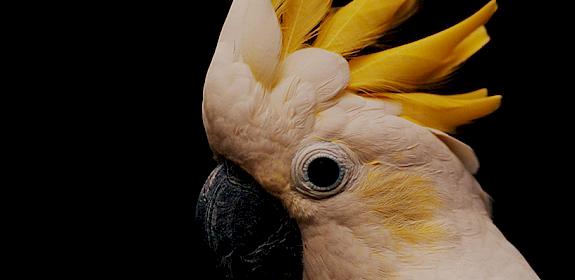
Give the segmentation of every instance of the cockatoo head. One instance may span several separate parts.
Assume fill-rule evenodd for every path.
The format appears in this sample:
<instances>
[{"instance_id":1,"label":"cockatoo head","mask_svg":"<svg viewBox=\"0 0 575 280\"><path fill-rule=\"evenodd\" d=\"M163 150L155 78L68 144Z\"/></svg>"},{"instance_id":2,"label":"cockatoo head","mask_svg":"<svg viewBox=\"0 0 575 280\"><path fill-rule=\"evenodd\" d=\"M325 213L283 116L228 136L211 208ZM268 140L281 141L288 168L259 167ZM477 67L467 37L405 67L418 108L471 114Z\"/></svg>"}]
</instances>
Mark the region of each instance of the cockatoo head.
<instances>
[{"instance_id":1,"label":"cockatoo head","mask_svg":"<svg viewBox=\"0 0 575 280\"><path fill-rule=\"evenodd\" d=\"M224 26L206 80L204 90L203 119L210 146L218 158L226 162L214 171L204 187L198 210L198 218L204 226L210 246L230 260L237 254L235 264L226 264L229 269L248 259L265 259L266 250L282 251L284 268L303 269L308 278L323 276L334 279L360 279L361 275L384 276L398 273L397 259L413 259L447 247L458 235L457 215L468 210L488 216L487 197L472 176L479 166L472 149L448 135L456 126L491 113L499 106L500 96L487 97L486 89L460 95L436 95L422 92L430 85L447 77L462 63L482 47L489 39L483 26L496 9L496 2L491 2L471 17L444 31L409 44L361 56L355 54L414 12L415 1L405 0L376 1L356 0L344 7L330 13L331 1L304 1L234 0ZM267 216L264 226L273 228L243 254L237 247L250 242L250 234L261 234L258 215ZM242 242L225 232L229 227L243 238ZM272 249L274 241L287 249ZM226 239L225 254L221 241ZM293 265L287 265L287 259L293 259Z\"/></svg>"}]
</instances>

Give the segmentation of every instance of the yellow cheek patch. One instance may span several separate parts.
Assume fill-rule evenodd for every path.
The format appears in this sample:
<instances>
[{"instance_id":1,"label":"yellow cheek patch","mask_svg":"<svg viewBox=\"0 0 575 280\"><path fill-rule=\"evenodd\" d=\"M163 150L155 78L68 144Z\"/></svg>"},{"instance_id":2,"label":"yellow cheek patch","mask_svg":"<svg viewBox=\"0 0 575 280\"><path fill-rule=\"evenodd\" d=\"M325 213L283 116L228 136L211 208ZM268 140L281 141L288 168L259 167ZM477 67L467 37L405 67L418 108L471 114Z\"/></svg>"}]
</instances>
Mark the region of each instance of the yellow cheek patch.
<instances>
[{"instance_id":1,"label":"yellow cheek patch","mask_svg":"<svg viewBox=\"0 0 575 280\"><path fill-rule=\"evenodd\" d=\"M406 172L391 172L371 171L363 184L353 191L360 196L367 206L371 210L381 217L382 225L391 232L392 236L413 244L431 243L441 239L446 231L435 218L436 213L442 204L441 200L433 184L427 178Z\"/></svg>"}]
</instances>

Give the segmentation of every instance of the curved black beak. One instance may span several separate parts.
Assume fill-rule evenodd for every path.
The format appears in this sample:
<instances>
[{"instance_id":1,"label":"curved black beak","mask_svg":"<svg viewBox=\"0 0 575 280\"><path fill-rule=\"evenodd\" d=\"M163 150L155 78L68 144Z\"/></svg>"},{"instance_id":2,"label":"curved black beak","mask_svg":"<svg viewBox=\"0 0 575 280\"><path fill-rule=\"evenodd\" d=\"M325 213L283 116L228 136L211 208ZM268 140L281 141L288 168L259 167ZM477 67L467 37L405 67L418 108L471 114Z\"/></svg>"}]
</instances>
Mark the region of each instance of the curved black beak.
<instances>
[{"instance_id":1,"label":"curved black beak","mask_svg":"<svg viewBox=\"0 0 575 280\"><path fill-rule=\"evenodd\" d=\"M214 254L219 263L218 268L227 279L302 279L302 246L301 235L295 221L291 219L279 200L269 194L259 186L255 180L231 162L223 161L211 174L205 183L199 197L196 212L196 218L205 241Z\"/></svg>"}]
</instances>

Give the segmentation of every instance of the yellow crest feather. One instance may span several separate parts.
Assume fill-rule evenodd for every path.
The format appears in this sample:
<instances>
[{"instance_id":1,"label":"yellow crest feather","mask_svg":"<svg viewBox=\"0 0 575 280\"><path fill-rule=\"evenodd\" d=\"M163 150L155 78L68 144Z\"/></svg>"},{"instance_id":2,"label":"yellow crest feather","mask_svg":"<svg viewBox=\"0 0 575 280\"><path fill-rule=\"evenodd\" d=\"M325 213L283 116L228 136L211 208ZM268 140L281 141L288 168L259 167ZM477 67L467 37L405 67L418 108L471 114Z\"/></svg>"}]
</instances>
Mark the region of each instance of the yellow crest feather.
<instances>
[{"instance_id":1,"label":"yellow crest feather","mask_svg":"<svg viewBox=\"0 0 575 280\"><path fill-rule=\"evenodd\" d=\"M354 0L347 5L341 8L331 17L320 26L319 34L317 39L314 44L314 47L322 48L346 56L354 53L372 44L387 31L396 26L415 11L415 0L389 0L385 1L377 0Z\"/></svg>"},{"instance_id":2,"label":"yellow crest feather","mask_svg":"<svg viewBox=\"0 0 575 280\"><path fill-rule=\"evenodd\" d=\"M484 46L490 40L483 26L489 19L497 8L495 1L491 1L479 11L469 18L450 28L441 32L409 44L390 49L377 53L359 57L350 61L351 78L349 89L364 92L376 92L380 91L393 92L403 92L416 90L423 86L438 82L454 71L459 65Z\"/></svg>"},{"instance_id":3,"label":"yellow crest feather","mask_svg":"<svg viewBox=\"0 0 575 280\"><path fill-rule=\"evenodd\" d=\"M283 18L283 14L284 14L286 10L286 5L284 4L288 1L286 0L272 0L272 5L275 11L279 21L280 21L280 25L282 25L282 29L283 29L283 25L281 23L281 19Z\"/></svg>"},{"instance_id":4,"label":"yellow crest feather","mask_svg":"<svg viewBox=\"0 0 575 280\"><path fill-rule=\"evenodd\" d=\"M501 100L501 96L487 96L487 89L482 89L467 94L451 95L441 95L421 93L408 93L404 94L390 93L386 93L372 94L378 97L388 98L402 103L402 117L419 124L425 126L448 132L453 132L456 127L485 116L493 112L499 107Z\"/></svg>"},{"instance_id":5,"label":"yellow crest feather","mask_svg":"<svg viewBox=\"0 0 575 280\"><path fill-rule=\"evenodd\" d=\"M282 5L285 0L272 0L272 4L274 9L275 10L277 11Z\"/></svg>"},{"instance_id":6,"label":"yellow crest feather","mask_svg":"<svg viewBox=\"0 0 575 280\"><path fill-rule=\"evenodd\" d=\"M282 14L282 22L283 44L282 57L285 57L289 54L303 47L305 42L309 40L314 34L313 30L327 14L331 7L331 0L284 0L284 10Z\"/></svg>"}]
</instances>

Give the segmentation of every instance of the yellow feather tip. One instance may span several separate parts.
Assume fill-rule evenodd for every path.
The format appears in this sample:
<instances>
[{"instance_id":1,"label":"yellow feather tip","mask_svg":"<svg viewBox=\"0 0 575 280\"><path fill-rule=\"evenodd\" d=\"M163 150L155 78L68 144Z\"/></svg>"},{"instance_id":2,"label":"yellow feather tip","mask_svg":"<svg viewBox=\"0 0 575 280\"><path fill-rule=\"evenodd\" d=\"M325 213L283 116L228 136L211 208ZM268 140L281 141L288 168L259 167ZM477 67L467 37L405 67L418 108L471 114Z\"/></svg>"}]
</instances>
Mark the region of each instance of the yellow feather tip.
<instances>
[{"instance_id":1,"label":"yellow feather tip","mask_svg":"<svg viewBox=\"0 0 575 280\"><path fill-rule=\"evenodd\" d=\"M421 125L447 132L453 132L456 127L467 123L490 114L496 110L500 106L501 100L501 95L487 96L487 89L482 89L467 94L451 95L441 95L422 93L409 93L401 94L389 93L369 94L375 96L389 99L401 103L402 107L402 117Z\"/></svg>"}]
</instances>

